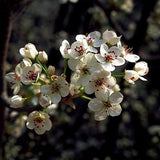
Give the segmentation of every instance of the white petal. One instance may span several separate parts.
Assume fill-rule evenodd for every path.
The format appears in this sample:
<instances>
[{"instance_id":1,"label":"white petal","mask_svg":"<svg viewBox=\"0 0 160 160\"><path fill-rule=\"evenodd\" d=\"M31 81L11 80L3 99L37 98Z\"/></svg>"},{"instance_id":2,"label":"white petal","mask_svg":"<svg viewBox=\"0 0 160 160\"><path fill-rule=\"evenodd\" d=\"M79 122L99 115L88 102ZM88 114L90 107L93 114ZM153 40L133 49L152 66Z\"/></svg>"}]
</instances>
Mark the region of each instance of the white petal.
<instances>
[{"instance_id":1,"label":"white petal","mask_svg":"<svg viewBox=\"0 0 160 160\"><path fill-rule=\"evenodd\" d=\"M42 85L40 90L41 90L42 95L43 94L47 94L47 95L51 94L51 90L49 85Z\"/></svg>"},{"instance_id":2,"label":"white petal","mask_svg":"<svg viewBox=\"0 0 160 160\"><path fill-rule=\"evenodd\" d=\"M98 50L91 46L90 47L89 45L87 50L90 52L97 53L98 51Z\"/></svg>"},{"instance_id":3,"label":"white petal","mask_svg":"<svg viewBox=\"0 0 160 160\"><path fill-rule=\"evenodd\" d=\"M104 86L103 88L99 88L98 91L95 92L96 97L100 100L103 101L108 101L108 98L110 94L109 89L108 89Z\"/></svg>"},{"instance_id":4,"label":"white petal","mask_svg":"<svg viewBox=\"0 0 160 160\"><path fill-rule=\"evenodd\" d=\"M140 57L138 55L134 54L126 54L125 59L130 62L134 63L140 59Z\"/></svg>"},{"instance_id":5,"label":"white petal","mask_svg":"<svg viewBox=\"0 0 160 160\"><path fill-rule=\"evenodd\" d=\"M107 71L114 71L115 69L115 67L110 63L104 63L106 64L102 64L103 69Z\"/></svg>"},{"instance_id":6,"label":"white petal","mask_svg":"<svg viewBox=\"0 0 160 160\"><path fill-rule=\"evenodd\" d=\"M78 65L80 62L79 58L78 60L74 59L70 59L68 60L68 64L69 68L73 71L76 71L77 67L77 63Z\"/></svg>"},{"instance_id":7,"label":"white petal","mask_svg":"<svg viewBox=\"0 0 160 160\"><path fill-rule=\"evenodd\" d=\"M82 80L82 86L86 86L89 82L91 79L91 75L87 75L83 77Z\"/></svg>"},{"instance_id":8,"label":"white petal","mask_svg":"<svg viewBox=\"0 0 160 160\"><path fill-rule=\"evenodd\" d=\"M96 40L95 42L94 40L93 46L96 47L100 47L101 45L102 44L106 42L103 40Z\"/></svg>"},{"instance_id":9,"label":"white petal","mask_svg":"<svg viewBox=\"0 0 160 160\"><path fill-rule=\"evenodd\" d=\"M143 81L147 81L147 79L141 76L139 78Z\"/></svg>"},{"instance_id":10,"label":"white petal","mask_svg":"<svg viewBox=\"0 0 160 160\"><path fill-rule=\"evenodd\" d=\"M89 101L88 105L89 109L95 112L100 111L103 109L103 103L99 100L96 98L92 99L91 101Z\"/></svg>"},{"instance_id":11,"label":"white petal","mask_svg":"<svg viewBox=\"0 0 160 160\"><path fill-rule=\"evenodd\" d=\"M84 38L85 40L86 36L82 34L80 34L76 36L76 40L82 42L83 40Z\"/></svg>"},{"instance_id":12,"label":"white petal","mask_svg":"<svg viewBox=\"0 0 160 160\"><path fill-rule=\"evenodd\" d=\"M100 55L101 53L102 57L105 57L105 53L106 54L108 50L108 46L104 43L100 46Z\"/></svg>"},{"instance_id":13,"label":"white petal","mask_svg":"<svg viewBox=\"0 0 160 160\"><path fill-rule=\"evenodd\" d=\"M117 116L120 115L121 111L122 111L122 109L120 105L113 105L112 107L108 108L109 115L115 117L113 116Z\"/></svg>"},{"instance_id":14,"label":"white petal","mask_svg":"<svg viewBox=\"0 0 160 160\"><path fill-rule=\"evenodd\" d=\"M37 134L40 135L44 134L45 133L45 129L40 127L38 129L37 127L34 129Z\"/></svg>"},{"instance_id":15,"label":"white petal","mask_svg":"<svg viewBox=\"0 0 160 160\"><path fill-rule=\"evenodd\" d=\"M100 121L105 120L107 118L108 114L107 112L103 111L99 112L95 112L94 118L96 119L94 120Z\"/></svg>"},{"instance_id":16,"label":"white petal","mask_svg":"<svg viewBox=\"0 0 160 160\"><path fill-rule=\"evenodd\" d=\"M101 33L99 31L95 31L90 33L89 33L88 37L90 37L92 39L99 39L101 37Z\"/></svg>"},{"instance_id":17,"label":"white petal","mask_svg":"<svg viewBox=\"0 0 160 160\"><path fill-rule=\"evenodd\" d=\"M60 92L62 97L66 97L69 93L69 87L66 83L66 86L62 86L64 87L60 89Z\"/></svg>"},{"instance_id":18,"label":"white petal","mask_svg":"<svg viewBox=\"0 0 160 160\"><path fill-rule=\"evenodd\" d=\"M55 93L51 95L51 99L52 103L56 104L60 102L61 98L60 94L59 93Z\"/></svg>"},{"instance_id":19,"label":"white petal","mask_svg":"<svg viewBox=\"0 0 160 160\"><path fill-rule=\"evenodd\" d=\"M98 62L103 63L105 62L104 56L103 58L100 54L95 54L95 58L96 58Z\"/></svg>"},{"instance_id":20,"label":"white petal","mask_svg":"<svg viewBox=\"0 0 160 160\"><path fill-rule=\"evenodd\" d=\"M117 104L121 103L123 99L123 95L119 92L115 92L111 94L109 98L110 103L113 104Z\"/></svg>"},{"instance_id":21,"label":"white petal","mask_svg":"<svg viewBox=\"0 0 160 160\"><path fill-rule=\"evenodd\" d=\"M86 85L85 86L85 93L90 94L94 93L95 89L95 85L94 82L90 82Z\"/></svg>"},{"instance_id":22,"label":"white petal","mask_svg":"<svg viewBox=\"0 0 160 160\"><path fill-rule=\"evenodd\" d=\"M122 57L118 57L118 58L112 61L112 64L116 66L120 66L124 64L125 62L125 61Z\"/></svg>"},{"instance_id":23,"label":"white petal","mask_svg":"<svg viewBox=\"0 0 160 160\"><path fill-rule=\"evenodd\" d=\"M29 129L33 129L34 128L34 124L33 121L29 121L26 123L26 127Z\"/></svg>"}]
</instances>

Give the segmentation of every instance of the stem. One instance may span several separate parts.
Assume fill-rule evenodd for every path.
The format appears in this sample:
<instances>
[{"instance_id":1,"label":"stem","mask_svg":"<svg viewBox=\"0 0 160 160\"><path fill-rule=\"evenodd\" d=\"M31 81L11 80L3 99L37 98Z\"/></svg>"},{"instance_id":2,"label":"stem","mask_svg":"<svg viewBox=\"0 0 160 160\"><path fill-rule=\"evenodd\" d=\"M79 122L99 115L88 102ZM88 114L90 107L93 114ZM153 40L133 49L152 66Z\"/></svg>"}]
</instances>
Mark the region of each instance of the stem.
<instances>
[{"instance_id":1,"label":"stem","mask_svg":"<svg viewBox=\"0 0 160 160\"><path fill-rule=\"evenodd\" d=\"M68 59L65 59L65 63L63 73L63 75L67 75L66 74L68 63Z\"/></svg>"},{"instance_id":2,"label":"stem","mask_svg":"<svg viewBox=\"0 0 160 160\"><path fill-rule=\"evenodd\" d=\"M42 63L40 61L36 55L36 58L35 59L37 63L41 66L43 70L46 74L48 76L49 76L48 72L46 68L47 67L44 67Z\"/></svg>"},{"instance_id":3,"label":"stem","mask_svg":"<svg viewBox=\"0 0 160 160\"><path fill-rule=\"evenodd\" d=\"M82 98L87 100L91 100L93 99L85 95L84 95L80 97L82 97Z\"/></svg>"},{"instance_id":4,"label":"stem","mask_svg":"<svg viewBox=\"0 0 160 160\"><path fill-rule=\"evenodd\" d=\"M112 73L112 76L118 78L123 78L125 74L126 73L122 72L120 73Z\"/></svg>"}]
</instances>

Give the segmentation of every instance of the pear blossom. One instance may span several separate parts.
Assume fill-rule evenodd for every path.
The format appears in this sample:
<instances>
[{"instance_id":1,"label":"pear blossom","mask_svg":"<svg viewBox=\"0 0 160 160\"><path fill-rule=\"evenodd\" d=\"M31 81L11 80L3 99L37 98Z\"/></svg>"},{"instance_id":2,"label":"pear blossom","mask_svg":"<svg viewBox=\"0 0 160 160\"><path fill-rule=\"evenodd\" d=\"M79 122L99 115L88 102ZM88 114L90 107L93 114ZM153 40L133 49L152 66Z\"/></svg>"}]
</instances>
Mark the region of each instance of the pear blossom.
<instances>
[{"instance_id":1,"label":"pear blossom","mask_svg":"<svg viewBox=\"0 0 160 160\"><path fill-rule=\"evenodd\" d=\"M80 60L76 60L72 59L69 60L68 63L69 68L73 71L75 71L72 76L71 81L72 82L75 84L84 86L88 83L91 78L91 75L94 71L102 69L100 65L95 58L94 54L92 53L88 53L87 55Z\"/></svg>"},{"instance_id":2,"label":"pear blossom","mask_svg":"<svg viewBox=\"0 0 160 160\"><path fill-rule=\"evenodd\" d=\"M49 120L49 116L48 114L41 111L34 111L30 113L27 119L26 125L28 129L34 129L37 134L40 135L44 134L46 132L44 131L49 131L51 129L52 125L52 123L50 119Z\"/></svg>"},{"instance_id":3,"label":"pear blossom","mask_svg":"<svg viewBox=\"0 0 160 160\"><path fill-rule=\"evenodd\" d=\"M69 42L67 40L63 40L61 46L60 47L60 51L63 58L71 58L71 57L68 52L69 49L71 48Z\"/></svg>"},{"instance_id":4,"label":"pear blossom","mask_svg":"<svg viewBox=\"0 0 160 160\"><path fill-rule=\"evenodd\" d=\"M38 52L34 44L30 43L29 43L27 44L26 44L24 48L20 48L20 50L19 51L22 56L25 57L33 59L37 56L35 55L38 55Z\"/></svg>"},{"instance_id":5,"label":"pear blossom","mask_svg":"<svg viewBox=\"0 0 160 160\"><path fill-rule=\"evenodd\" d=\"M38 64L36 63L31 66L27 66L22 69L22 74L20 78L21 78L21 82L26 85L29 85L35 82L37 82L38 79L42 70L41 66Z\"/></svg>"},{"instance_id":6,"label":"pear blossom","mask_svg":"<svg viewBox=\"0 0 160 160\"><path fill-rule=\"evenodd\" d=\"M38 55L38 59L42 62L44 62L48 61L48 56L46 52L44 51L39 51Z\"/></svg>"},{"instance_id":7,"label":"pear blossom","mask_svg":"<svg viewBox=\"0 0 160 160\"><path fill-rule=\"evenodd\" d=\"M95 92L96 97L102 89L103 91L106 88L112 89L115 85L116 83L116 79L113 77L112 77L110 72L104 70L101 70L93 72L92 77L92 78L89 82L89 83L85 85L85 93L90 94L94 93Z\"/></svg>"},{"instance_id":8,"label":"pear blossom","mask_svg":"<svg viewBox=\"0 0 160 160\"><path fill-rule=\"evenodd\" d=\"M87 40L88 46L88 51L95 53L96 53L99 51L95 48L100 47L101 44L104 43L104 40L100 39L101 35L101 33L97 31L93 31L95 32L92 32L86 35L80 34L76 36L76 40L82 42L85 38Z\"/></svg>"},{"instance_id":9,"label":"pear blossom","mask_svg":"<svg viewBox=\"0 0 160 160\"><path fill-rule=\"evenodd\" d=\"M125 70L125 74L124 79L128 82L132 84L135 84L135 81L139 79L140 76L139 75L136 71L132 70Z\"/></svg>"},{"instance_id":10,"label":"pear blossom","mask_svg":"<svg viewBox=\"0 0 160 160\"><path fill-rule=\"evenodd\" d=\"M85 39L81 42L77 41L71 44L71 48L69 49L68 50L68 54L74 59L79 59L86 55L88 47L87 41Z\"/></svg>"},{"instance_id":11,"label":"pear blossom","mask_svg":"<svg viewBox=\"0 0 160 160\"><path fill-rule=\"evenodd\" d=\"M121 52L121 51L118 47L114 46L110 48L108 48L108 47L106 44L102 44L100 48L100 54L95 54L95 56L98 62L100 62L104 70L109 71L113 71L115 70L115 66L120 66L124 64L125 62L125 61L121 56L120 58Z\"/></svg>"},{"instance_id":12,"label":"pear blossom","mask_svg":"<svg viewBox=\"0 0 160 160\"><path fill-rule=\"evenodd\" d=\"M103 36L102 36L105 41L109 44L112 45L116 45L119 41L120 43L120 40L121 36L118 37L116 33L113 31L106 30L103 34Z\"/></svg>"},{"instance_id":13,"label":"pear blossom","mask_svg":"<svg viewBox=\"0 0 160 160\"><path fill-rule=\"evenodd\" d=\"M106 117L110 115L111 116L116 116L120 115L120 114L122 110L121 105L120 107L120 103L121 103L123 99L123 95L119 92L113 92L112 95L108 89L106 89L104 90L97 95L97 97L92 99L88 104L88 106L90 110L95 112L94 116L95 120L100 121L106 119Z\"/></svg>"},{"instance_id":14,"label":"pear blossom","mask_svg":"<svg viewBox=\"0 0 160 160\"><path fill-rule=\"evenodd\" d=\"M53 81L50 85L42 85L41 88L41 92L42 94L50 96L51 102L55 104L59 103L61 101L61 97L66 97L69 93L69 86L67 82L64 77L60 76L55 76L54 80Z\"/></svg>"},{"instance_id":15,"label":"pear blossom","mask_svg":"<svg viewBox=\"0 0 160 160\"><path fill-rule=\"evenodd\" d=\"M11 97L10 102L10 106L13 108L19 108L23 106L24 99L19 95L13 95L15 96Z\"/></svg>"},{"instance_id":16,"label":"pear blossom","mask_svg":"<svg viewBox=\"0 0 160 160\"><path fill-rule=\"evenodd\" d=\"M139 61L141 62L137 62L134 67L134 69L140 76L144 76L145 75L149 72L149 68L147 63L144 61Z\"/></svg>"},{"instance_id":17,"label":"pear blossom","mask_svg":"<svg viewBox=\"0 0 160 160\"><path fill-rule=\"evenodd\" d=\"M14 95L18 93L20 90L21 84L20 80L21 70L22 70L20 66L18 64L15 69L15 72L11 72L6 74L5 77L7 81L8 81L11 86L11 89L13 89L13 93Z\"/></svg>"}]
</instances>

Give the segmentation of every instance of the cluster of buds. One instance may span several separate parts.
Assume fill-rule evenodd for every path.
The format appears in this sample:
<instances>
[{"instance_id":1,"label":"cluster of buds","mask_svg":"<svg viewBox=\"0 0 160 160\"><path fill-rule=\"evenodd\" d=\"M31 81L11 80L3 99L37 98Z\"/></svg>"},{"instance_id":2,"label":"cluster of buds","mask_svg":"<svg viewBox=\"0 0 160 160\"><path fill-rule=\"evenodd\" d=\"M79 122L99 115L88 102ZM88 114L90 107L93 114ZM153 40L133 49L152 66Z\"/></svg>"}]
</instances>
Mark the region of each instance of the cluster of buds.
<instances>
[{"instance_id":1,"label":"cluster of buds","mask_svg":"<svg viewBox=\"0 0 160 160\"><path fill-rule=\"evenodd\" d=\"M60 48L60 52L65 61L64 70L61 75L56 75L54 66L47 67L46 64L48 57L45 51L38 51L34 45L30 43L25 45L25 47L18 50L23 57L23 60L15 67L15 71L6 74L6 79L12 87L14 96L10 98L10 106L13 108L19 108L29 102L31 103L33 99L37 98L37 104L41 106L42 110L33 110L28 116L26 126L30 129L34 129L37 134L43 134L51 129L52 125L50 117L60 102L70 106L74 109L76 109L76 107L72 101L72 99L79 97L89 100L88 106L90 110L94 112L95 121L96 120L100 121L106 119L107 116L118 116L122 111L120 103L122 102L123 96L120 92L120 87L117 83L116 77L121 77L129 83L134 84L136 80L140 79L146 82L146 80L143 76L147 74L149 69L147 63L143 61L136 62L141 58L138 55L134 54L121 44L121 36L118 37L115 32L106 30L101 37L101 33L97 31L92 32L86 35L77 34L75 42L71 44L66 40L62 41ZM126 62L130 62L135 64L132 70L124 69ZM66 81L66 76L67 66L72 72L70 78L70 82ZM124 72L117 73L116 68L122 66ZM28 88L33 92L24 93L23 88Z\"/></svg>"}]
</instances>

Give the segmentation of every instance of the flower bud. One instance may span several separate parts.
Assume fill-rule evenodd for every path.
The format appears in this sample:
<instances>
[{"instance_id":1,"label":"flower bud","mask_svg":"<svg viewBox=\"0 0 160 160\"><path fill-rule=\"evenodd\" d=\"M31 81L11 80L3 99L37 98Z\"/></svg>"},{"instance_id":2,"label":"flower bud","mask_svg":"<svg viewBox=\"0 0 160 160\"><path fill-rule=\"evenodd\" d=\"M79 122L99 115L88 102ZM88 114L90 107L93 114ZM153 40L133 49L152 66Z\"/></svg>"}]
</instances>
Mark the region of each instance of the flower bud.
<instances>
[{"instance_id":1,"label":"flower bud","mask_svg":"<svg viewBox=\"0 0 160 160\"><path fill-rule=\"evenodd\" d=\"M25 45L25 47L20 49L19 51L22 56L25 57L29 58L34 59L38 53L37 49L36 49L35 45L34 45L30 43L29 43Z\"/></svg>"},{"instance_id":2,"label":"flower bud","mask_svg":"<svg viewBox=\"0 0 160 160\"><path fill-rule=\"evenodd\" d=\"M138 62L135 64L134 70L141 76L143 76L147 74L149 70L148 65L146 62L142 61Z\"/></svg>"},{"instance_id":3,"label":"flower bud","mask_svg":"<svg viewBox=\"0 0 160 160\"><path fill-rule=\"evenodd\" d=\"M55 72L55 67L51 65L49 65L48 69L48 73L51 75L53 75Z\"/></svg>"},{"instance_id":4,"label":"flower bud","mask_svg":"<svg viewBox=\"0 0 160 160\"><path fill-rule=\"evenodd\" d=\"M14 108L18 108L22 107L24 101L22 97L18 95L14 95L16 96L11 97L10 102L11 107Z\"/></svg>"},{"instance_id":5,"label":"flower bud","mask_svg":"<svg viewBox=\"0 0 160 160\"><path fill-rule=\"evenodd\" d=\"M48 61L48 56L46 52L44 51L40 51L38 55L38 59L42 62L44 62Z\"/></svg>"}]
</instances>

